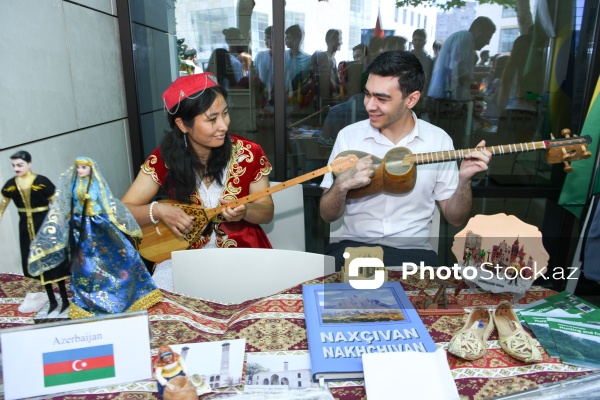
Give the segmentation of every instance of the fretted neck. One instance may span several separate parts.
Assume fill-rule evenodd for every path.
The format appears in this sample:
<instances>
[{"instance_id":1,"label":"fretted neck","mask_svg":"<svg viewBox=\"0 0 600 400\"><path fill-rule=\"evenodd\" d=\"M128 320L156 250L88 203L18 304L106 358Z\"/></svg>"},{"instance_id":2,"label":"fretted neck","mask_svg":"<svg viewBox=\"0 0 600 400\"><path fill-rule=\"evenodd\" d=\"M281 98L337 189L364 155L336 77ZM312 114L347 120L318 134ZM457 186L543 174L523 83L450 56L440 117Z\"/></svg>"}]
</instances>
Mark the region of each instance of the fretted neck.
<instances>
[{"instance_id":1,"label":"fretted neck","mask_svg":"<svg viewBox=\"0 0 600 400\"><path fill-rule=\"evenodd\" d=\"M287 181L270 187L230 202L226 205L222 205L214 208L206 209L205 210L208 220L221 213L226 206L228 207L234 208L244 204L248 203L265 196L270 195L295 185L323 175L329 172L332 172L332 168L329 165Z\"/></svg>"},{"instance_id":2,"label":"fretted neck","mask_svg":"<svg viewBox=\"0 0 600 400\"><path fill-rule=\"evenodd\" d=\"M494 155L499 155L533 151L547 148L547 142L543 141L533 142L514 144L502 145L485 147L485 148L480 147L469 149L449 150L434 152L416 154L412 154L405 157L404 163L427 164L443 162L464 159L467 154L475 152L480 152L484 149L490 151Z\"/></svg>"}]
</instances>

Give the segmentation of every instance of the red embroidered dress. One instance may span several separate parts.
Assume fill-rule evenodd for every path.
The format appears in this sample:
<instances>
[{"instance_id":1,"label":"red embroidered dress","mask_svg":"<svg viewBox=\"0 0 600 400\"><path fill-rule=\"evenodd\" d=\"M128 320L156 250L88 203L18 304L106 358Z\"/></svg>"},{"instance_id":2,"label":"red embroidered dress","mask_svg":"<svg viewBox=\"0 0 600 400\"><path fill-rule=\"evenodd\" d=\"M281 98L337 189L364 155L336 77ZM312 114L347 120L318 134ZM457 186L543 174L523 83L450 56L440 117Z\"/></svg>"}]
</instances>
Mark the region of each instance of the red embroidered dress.
<instances>
[{"instance_id":1,"label":"red embroidered dress","mask_svg":"<svg viewBox=\"0 0 600 400\"><path fill-rule=\"evenodd\" d=\"M264 176L269 174L272 168L262 148L257 144L237 136L229 135L232 143L232 151L231 158L227 167L227 173L224 179L224 187L221 197L227 200L235 200L248 195L250 183L258 181ZM213 219L217 235L216 240L216 247L239 247L272 248L270 243L263 229L258 225L243 220L236 222L227 222L220 214ZM149 175L162 187L168 171L168 167L162 158L159 147L157 147L141 167L142 172ZM203 236L196 242L192 244L190 248L203 248L210 240L210 229L206 229ZM190 203L204 205L197 188L190 197ZM169 194L170 199L174 199L173 194Z\"/></svg>"}]
</instances>

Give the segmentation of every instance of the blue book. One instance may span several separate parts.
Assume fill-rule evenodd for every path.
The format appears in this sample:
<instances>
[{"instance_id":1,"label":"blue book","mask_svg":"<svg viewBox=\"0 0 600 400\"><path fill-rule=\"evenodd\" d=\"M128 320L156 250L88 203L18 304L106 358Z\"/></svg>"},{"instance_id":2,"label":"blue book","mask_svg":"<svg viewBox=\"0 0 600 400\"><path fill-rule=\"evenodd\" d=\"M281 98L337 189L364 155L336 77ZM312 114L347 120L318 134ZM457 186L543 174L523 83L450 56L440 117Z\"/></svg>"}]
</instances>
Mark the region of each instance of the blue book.
<instances>
[{"instance_id":1,"label":"blue book","mask_svg":"<svg viewBox=\"0 0 600 400\"><path fill-rule=\"evenodd\" d=\"M436 346L399 282L386 282L378 289L355 289L349 284L320 284L303 286L303 295L306 325L313 380L318 382L322 377L326 380L350 380L363 378L362 355L367 353L412 351L421 352L436 352Z\"/></svg>"}]
</instances>

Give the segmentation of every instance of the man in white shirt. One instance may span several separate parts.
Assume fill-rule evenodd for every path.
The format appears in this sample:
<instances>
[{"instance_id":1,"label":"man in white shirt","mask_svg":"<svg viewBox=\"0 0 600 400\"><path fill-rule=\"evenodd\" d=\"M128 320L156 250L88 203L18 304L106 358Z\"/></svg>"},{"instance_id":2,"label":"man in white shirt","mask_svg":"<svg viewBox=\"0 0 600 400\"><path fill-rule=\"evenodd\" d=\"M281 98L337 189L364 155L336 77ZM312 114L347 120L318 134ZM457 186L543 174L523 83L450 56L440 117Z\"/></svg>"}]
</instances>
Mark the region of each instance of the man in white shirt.
<instances>
[{"instance_id":1,"label":"man in white shirt","mask_svg":"<svg viewBox=\"0 0 600 400\"><path fill-rule=\"evenodd\" d=\"M389 265L400 265L404 262L423 263L432 266L440 265L437 256L429 245L429 239L435 202L439 204L441 212L450 223L457 226L463 223L469 215L472 203L471 180L476 173L486 170L491 154L484 150L465 155L459 171L455 162L448 162L418 165L415 187L406 193L398 194L380 193L357 199L347 199L348 191L369 185L375 174L373 156L383 159L389 150L398 147L407 147L414 153L448 150L453 150L452 140L443 130L422 120L418 120L412 110L420 98L425 78L422 66L416 56L408 52L394 51L384 53L377 57L369 67L364 104L370 119L347 126L339 133L331 154L330 163L341 151L358 150L371 154L360 159L356 166L338 175L334 182L332 174L327 174L320 186L325 189L320 202L320 215L328 223L343 217L342 242L329 244L325 252L336 257L337 268L344 264L343 253L346 246L381 245L384 249L384 264ZM486 146L483 140L477 147Z\"/></svg>"},{"instance_id":2,"label":"man in white shirt","mask_svg":"<svg viewBox=\"0 0 600 400\"><path fill-rule=\"evenodd\" d=\"M473 80L473 73L475 65L475 50L479 51L488 44L496 29L495 24L488 17L478 17L473 22L469 30L455 32L445 40L435 63L428 92L428 96L432 98L441 98L457 100L471 100L470 86Z\"/></svg>"}]
</instances>

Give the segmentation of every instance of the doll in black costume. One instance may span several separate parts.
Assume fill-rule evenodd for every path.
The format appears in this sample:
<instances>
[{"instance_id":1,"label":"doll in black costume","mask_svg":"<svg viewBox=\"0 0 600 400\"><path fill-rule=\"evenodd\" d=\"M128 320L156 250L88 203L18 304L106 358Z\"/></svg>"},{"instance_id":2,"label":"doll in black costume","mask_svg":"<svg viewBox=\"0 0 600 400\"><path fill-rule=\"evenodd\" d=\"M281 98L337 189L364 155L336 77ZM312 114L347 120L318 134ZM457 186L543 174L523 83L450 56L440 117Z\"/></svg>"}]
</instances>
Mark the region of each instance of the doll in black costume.
<instances>
[{"instance_id":1,"label":"doll in black costume","mask_svg":"<svg viewBox=\"0 0 600 400\"><path fill-rule=\"evenodd\" d=\"M8 180L1 190L0 201L0 220L11 199L13 200L19 212L19 223L20 245L23 275L30 278L39 279L44 286L50 303L48 315L58 307L58 303L54 295L52 284L57 282L62 301L61 312L67 308L69 304L65 283L65 279L71 275L67 264L61 267L43 274L36 278L30 275L28 269L28 257L30 244L44 220L55 192L55 185L45 176L34 174L31 170L31 155L25 151L19 151L10 157L16 176Z\"/></svg>"}]
</instances>

